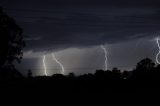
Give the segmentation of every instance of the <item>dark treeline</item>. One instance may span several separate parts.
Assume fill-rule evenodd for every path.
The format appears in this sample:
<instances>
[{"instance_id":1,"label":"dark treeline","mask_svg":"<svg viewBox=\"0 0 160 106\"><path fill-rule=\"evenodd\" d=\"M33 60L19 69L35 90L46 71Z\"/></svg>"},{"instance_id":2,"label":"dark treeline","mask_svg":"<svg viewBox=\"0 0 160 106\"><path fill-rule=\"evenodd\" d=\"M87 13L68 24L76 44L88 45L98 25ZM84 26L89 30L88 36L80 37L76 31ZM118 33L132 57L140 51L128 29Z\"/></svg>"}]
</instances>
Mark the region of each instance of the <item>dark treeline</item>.
<instances>
[{"instance_id":1,"label":"dark treeline","mask_svg":"<svg viewBox=\"0 0 160 106\"><path fill-rule=\"evenodd\" d=\"M60 91L64 89L65 87L65 90L78 91L104 91L108 89L113 90L119 91L128 90L135 90L135 88L139 88L137 89L144 88L159 88L160 78L160 65L156 66L149 58L146 58L137 63L136 69L132 71L123 71L123 72L117 68L112 68L114 69L105 71L103 70L98 70L93 74L88 73L83 75L75 76L74 73L69 73L68 75L56 74L55 74L51 76L34 76L33 78L31 70L28 71L28 77L25 77L17 71L6 70L0 71L0 79L1 83L7 86L12 87L16 87L16 86L20 87L24 87L30 89L38 88L41 89L54 89Z\"/></svg>"},{"instance_id":2,"label":"dark treeline","mask_svg":"<svg viewBox=\"0 0 160 106\"><path fill-rule=\"evenodd\" d=\"M84 103L89 105L97 103L114 104L123 104L128 102L132 103L138 103L140 102L135 100L139 99L141 103L142 102L146 103L152 99L150 98L155 98L159 96L160 72L160 65L156 66L150 59L146 58L139 62L135 70L131 71L127 71L121 72L118 68L114 68L111 70L106 71L102 70L97 70L94 74L90 74L90 73L78 76L75 76L73 72L67 75L57 74L50 76L32 76L31 69L28 73L28 77L22 76L19 72L8 70L2 70L6 73L0 73L1 77L0 78L0 89L1 93L5 96L7 95L7 99L14 101L13 103L17 104L19 100L26 104L31 104L35 103L36 105L44 102L44 104L48 103L53 103L53 104L57 103L58 105L63 104L67 104L61 100L66 100L69 104L75 105ZM5 78L4 75L2 75L5 74ZM158 102L159 104L159 99ZM11 102L6 102L9 103ZM18 96L18 100L17 99Z\"/></svg>"}]
</instances>

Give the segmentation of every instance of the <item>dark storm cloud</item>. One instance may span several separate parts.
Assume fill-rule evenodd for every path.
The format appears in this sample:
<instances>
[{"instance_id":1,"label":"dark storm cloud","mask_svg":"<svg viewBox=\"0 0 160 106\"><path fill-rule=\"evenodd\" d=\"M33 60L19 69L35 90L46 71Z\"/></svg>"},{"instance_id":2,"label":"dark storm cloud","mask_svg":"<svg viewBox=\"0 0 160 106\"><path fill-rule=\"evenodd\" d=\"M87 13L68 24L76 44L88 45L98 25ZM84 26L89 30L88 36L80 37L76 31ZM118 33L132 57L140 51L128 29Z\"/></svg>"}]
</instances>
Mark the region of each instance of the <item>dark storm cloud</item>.
<instances>
[{"instance_id":1,"label":"dark storm cloud","mask_svg":"<svg viewBox=\"0 0 160 106\"><path fill-rule=\"evenodd\" d=\"M114 43L147 37L152 37L154 32L159 32L160 24L160 8L158 7L159 1L154 0L147 0L143 1L143 0L139 1L135 0L127 1L129 0L121 0L91 1L78 1L72 0L68 1L62 0L64 1L55 1L47 0L44 2L36 0L32 1L23 2L19 0L9 2L9 1L2 2L5 9L11 16L15 17L17 21L24 29L26 37L27 49L40 50L59 49L71 47L78 47L91 46L103 44L108 43Z\"/></svg>"}]
</instances>

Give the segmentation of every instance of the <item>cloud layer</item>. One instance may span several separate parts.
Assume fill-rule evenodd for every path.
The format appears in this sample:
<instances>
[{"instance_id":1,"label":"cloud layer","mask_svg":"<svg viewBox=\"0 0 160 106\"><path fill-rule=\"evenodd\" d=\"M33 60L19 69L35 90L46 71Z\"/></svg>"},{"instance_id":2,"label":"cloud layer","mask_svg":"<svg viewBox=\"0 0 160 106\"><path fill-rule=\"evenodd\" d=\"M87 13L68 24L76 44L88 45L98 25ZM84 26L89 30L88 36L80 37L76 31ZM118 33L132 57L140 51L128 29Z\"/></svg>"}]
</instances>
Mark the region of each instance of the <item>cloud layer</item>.
<instances>
[{"instance_id":1,"label":"cloud layer","mask_svg":"<svg viewBox=\"0 0 160 106\"><path fill-rule=\"evenodd\" d=\"M24 2L17 0L7 3L3 3L6 11L12 16L16 18L18 22L24 29L26 40L27 46L26 50L31 49L34 51L41 51L53 49L60 49L74 47L80 47L93 46L107 43L109 44L114 43L147 37L152 37L154 32L159 32L160 22L159 17L160 19L160 12L159 14L160 9L157 5L158 1L146 1L142 1L136 2L135 0L129 2L126 0L116 1L118 0L110 1L111 0L103 1L87 1L75 2L71 0L69 2L61 1L62 2L48 0L44 2L35 0L36 1L32 1Z\"/></svg>"}]
</instances>

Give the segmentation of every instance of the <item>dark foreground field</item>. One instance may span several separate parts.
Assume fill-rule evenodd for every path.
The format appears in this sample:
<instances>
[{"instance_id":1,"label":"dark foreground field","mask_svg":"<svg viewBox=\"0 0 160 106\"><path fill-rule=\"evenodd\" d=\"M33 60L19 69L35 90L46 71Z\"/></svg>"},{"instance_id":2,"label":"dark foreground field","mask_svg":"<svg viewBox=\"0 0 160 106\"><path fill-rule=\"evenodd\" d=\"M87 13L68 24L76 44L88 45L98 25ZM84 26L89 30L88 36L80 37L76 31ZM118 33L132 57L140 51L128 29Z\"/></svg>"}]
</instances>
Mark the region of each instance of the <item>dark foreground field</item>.
<instances>
[{"instance_id":1,"label":"dark foreground field","mask_svg":"<svg viewBox=\"0 0 160 106\"><path fill-rule=\"evenodd\" d=\"M160 81L151 81L143 80L145 81L127 80L115 80L109 81L102 79L94 79L90 80L86 79L69 79L71 78L65 79L61 78L59 79L55 79L51 77L36 77L38 78L33 78L20 80L1 83L1 89L0 87L1 95L1 103L3 103L11 105L44 105L44 106L51 105L59 106L60 105L93 105L98 105L98 106L103 104L110 105L110 104L115 105L139 105L140 103L145 104L151 103L153 104L158 102L160 100L158 100L160 93Z\"/></svg>"}]
</instances>

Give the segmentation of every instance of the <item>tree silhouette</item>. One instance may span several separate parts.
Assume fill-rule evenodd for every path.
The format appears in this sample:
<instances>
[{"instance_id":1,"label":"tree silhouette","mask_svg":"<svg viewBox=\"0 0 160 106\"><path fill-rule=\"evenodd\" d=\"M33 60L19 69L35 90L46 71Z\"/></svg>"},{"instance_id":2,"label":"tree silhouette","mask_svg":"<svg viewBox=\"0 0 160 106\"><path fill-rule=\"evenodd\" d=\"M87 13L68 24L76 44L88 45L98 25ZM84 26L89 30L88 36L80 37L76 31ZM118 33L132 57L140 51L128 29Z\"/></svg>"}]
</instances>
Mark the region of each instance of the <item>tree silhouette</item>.
<instances>
[{"instance_id":1,"label":"tree silhouette","mask_svg":"<svg viewBox=\"0 0 160 106\"><path fill-rule=\"evenodd\" d=\"M143 69L147 70L152 69L155 65L155 64L151 59L147 58L146 58L142 60L138 63L137 64L137 69L142 69L145 70Z\"/></svg>"},{"instance_id":2,"label":"tree silhouette","mask_svg":"<svg viewBox=\"0 0 160 106\"><path fill-rule=\"evenodd\" d=\"M132 78L134 79L141 80L151 80L153 72L154 72L154 68L155 64L151 59L147 58L144 59L137 63L137 64L136 68L133 72Z\"/></svg>"},{"instance_id":3,"label":"tree silhouette","mask_svg":"<svg viewBox=\"0 0 160 106\"><path fill-rule=\"evenodd\" d=\"M68 77L73 78L75 77L75 74L72 72L68 74Z\"/></svg>"},{"instance_id":4,"label":"tree silhouette","mask_svg":"<svg viewBox=\"0 0 160 106\"><path fill-rule=\"evenodd\" d=\"M0 36L1 34L0 45L1 50L0 53L0 66L1 70L5 67L10 68L8 67L13 68L14 68L13 62L16 60L17 62L21 62L20 61L22 58L23 52L22 54L22 49L25 45L22 34L23 31L22 30L16 23L14 19L10 17L5 13L3 11L1 7L0 8Z\"/></svg>"},{"instance_id":5,"label":"tree silhouette","mask_svg":"<svg viewBox=\"0 0 160 106\"><path fill-rule=\"evenodd\" d=\"M32 78L32 72L30 68L28 71L28 75L27 73L28 78Z\"/></svg>"}]
</instances>

